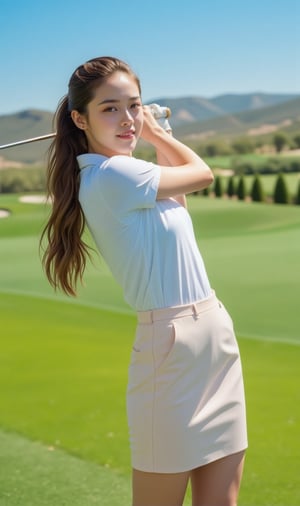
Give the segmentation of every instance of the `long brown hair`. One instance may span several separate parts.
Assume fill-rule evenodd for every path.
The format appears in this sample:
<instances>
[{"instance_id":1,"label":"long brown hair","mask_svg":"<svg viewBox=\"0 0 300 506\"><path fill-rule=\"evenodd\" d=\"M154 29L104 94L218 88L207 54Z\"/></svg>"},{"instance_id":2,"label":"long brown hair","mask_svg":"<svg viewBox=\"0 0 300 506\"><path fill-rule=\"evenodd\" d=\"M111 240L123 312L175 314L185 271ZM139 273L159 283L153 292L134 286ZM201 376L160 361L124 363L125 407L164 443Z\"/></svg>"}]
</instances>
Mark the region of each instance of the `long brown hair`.
<instances>
[{"instance_id":1,"label":"long brown hair","mask_svg":"<svg viewBox=\"0 0 300 506\"><path fill-rule=\"evenodd\" d=\"M113 57L99 57L88 61L76 69L70 78L67 95L60 102L54 117L54 127L56 131L56 135L49 149L47 168L47 195L53 201L50 216L41 236L41 246L45 239L47 244L42 257L42 263L47 277L50 283L55 289L59 288L69 295L76 295L76 287L78 279L82 280L86 264L86 259L89 254L89 247L82 239L85 223L85 219L78 198L80 181L79 176L79 169L76 157L88 151L87 139L84 132L76 127L71 117L71 111L75 110L82 114L87 114L87 106L94 97L94 91L111 75L117 71L122 71L134 77L141 93L139 79L125 62Z\"/></svg>"}]
</instances>

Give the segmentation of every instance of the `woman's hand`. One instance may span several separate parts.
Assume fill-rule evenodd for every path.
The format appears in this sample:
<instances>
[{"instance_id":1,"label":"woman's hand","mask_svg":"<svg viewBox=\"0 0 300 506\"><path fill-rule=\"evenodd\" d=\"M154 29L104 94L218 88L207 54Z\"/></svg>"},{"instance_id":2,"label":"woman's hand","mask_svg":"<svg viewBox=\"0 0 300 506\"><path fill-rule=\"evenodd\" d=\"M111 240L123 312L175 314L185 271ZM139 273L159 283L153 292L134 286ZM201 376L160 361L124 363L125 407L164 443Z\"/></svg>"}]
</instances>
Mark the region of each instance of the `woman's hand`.
<instances>
[{"instance_id":1,"label":"woman's hand","mask_svg":"<svg viewBox=\"0 0 300 506\"><path fill-rule=\"evenodd\" d=\"M213 180L213 173L204 161L190 148L167 133L157 122L153 116L149 106L143 106L144 120L141 134L141 138L151 143L155 148L157 153L161 153L164 157L165 161L161 167L161 173L157 196L158 199L161 199L198 191L208 186ZM168 166L163 165L168 162Z\"/></svg>"},{"instance_id":2,"label":"woman's hand","mask_svg":"<svg viewBox=\"0 0 300 506\"><path fill-rule=\"evenodd\" d=\"M143 126L142 131L140 137L144 140L148 142L152 143L156 136L165 132L165 130L159 125L157 121L154 117L149 106L145 105L144 107L143 105L143 115L144 117L143 122Z\"/></svg>"}]
</instances>

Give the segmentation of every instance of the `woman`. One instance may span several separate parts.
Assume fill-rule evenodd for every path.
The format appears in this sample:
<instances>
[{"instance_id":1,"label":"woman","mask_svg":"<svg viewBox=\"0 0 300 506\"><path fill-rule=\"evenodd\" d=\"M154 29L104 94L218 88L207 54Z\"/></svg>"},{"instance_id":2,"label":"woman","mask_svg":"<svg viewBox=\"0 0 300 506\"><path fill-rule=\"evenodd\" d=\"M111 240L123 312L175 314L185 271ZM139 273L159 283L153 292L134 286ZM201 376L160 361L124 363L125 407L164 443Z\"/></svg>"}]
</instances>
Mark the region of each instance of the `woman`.
<instances>
[{"instance_id":1,"label":"woman","mask_svg":"<svg viewBox=\"0 0 300 506\"><path fill-rule=\"evenodd\" d=\"M53 200L52 213L43 234L48 243L43 260L46 273L51 284L71 295L76 295L76 283L83 275L88 248L81 238L86 222L100 251L123 290L126 301L136 310L138 323L129 372L127 405L131 444L133 475L133 506L182 506L189 478L191 479L193 506L236 506L247 442L244 394L240 358L231 318L212 290L196 242L184 195L207 187L213 180L212 172L199 156L164 130L153 117L150 106L142 106L140 81L126 63L112 57L100 57L89 61L77 68L70 79L68 94L59 105L56 116L56 137L51 147L48 171L48 190ZM156 148L157 164L135 159L132 154L140 137Z\"/></svg>"}]
</instances>

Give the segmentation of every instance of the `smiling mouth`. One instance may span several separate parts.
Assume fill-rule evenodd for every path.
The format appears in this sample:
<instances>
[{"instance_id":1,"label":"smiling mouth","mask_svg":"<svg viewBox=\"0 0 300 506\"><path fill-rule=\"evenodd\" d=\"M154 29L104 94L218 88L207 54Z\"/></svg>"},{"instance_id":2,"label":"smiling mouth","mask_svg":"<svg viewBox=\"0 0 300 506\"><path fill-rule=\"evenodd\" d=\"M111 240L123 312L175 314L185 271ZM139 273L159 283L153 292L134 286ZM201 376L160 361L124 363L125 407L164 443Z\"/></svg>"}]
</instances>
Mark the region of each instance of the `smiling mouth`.
<instances>
[{"instance_id":1,"label":"smiling mouth","mask_svg":"<svg viewBox=\"0 0 300 506\"><path fill-rule=\"evenodd\" d=\"M128 131L121 134L119 134L116 136L122 139L132 139L134 137L135 133L135 131Z\"/></svg>"}]
</instances>

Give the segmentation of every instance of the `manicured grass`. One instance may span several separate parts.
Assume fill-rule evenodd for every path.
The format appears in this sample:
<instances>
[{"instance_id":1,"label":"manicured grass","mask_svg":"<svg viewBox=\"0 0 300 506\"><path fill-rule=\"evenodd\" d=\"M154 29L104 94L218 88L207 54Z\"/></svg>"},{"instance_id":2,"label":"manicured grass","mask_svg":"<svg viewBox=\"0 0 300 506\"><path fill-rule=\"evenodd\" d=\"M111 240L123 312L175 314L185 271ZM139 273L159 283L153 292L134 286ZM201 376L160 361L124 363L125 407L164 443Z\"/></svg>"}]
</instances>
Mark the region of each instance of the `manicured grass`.
<instances>
[{"instance_id":1,"label":"manicured grass","mask_svg":"<svg viewBox=\"0 0 300 506\"><path fill-rule=\"evenodd\" d=\"M1 425L6 429L21 433L48 446L60 448L89 462L94 462L128 476L130 472L127 428L125 416L125 392L127 365L134 326L133 317L76 305L21 296L5 295L0 298L1 314L6 315L2 324L7 331L2 343L2 364L0 377L1 393ZM287 505L294 506L299 482L297 461L299 449L299 392L298 371L300 356L300 346L245 339L239 339L243 360L247 400L250 447L248 453L240 504L245 506L258 505Z\"/></svg>"},{"instance_id":2,"label":"manicured grass","mask_svg":"<svg viewBox=\"0 0 300 506\"><path fill-rule=\"evenodd\" d=\"M1 424L5 429L15 431L55 448L62 448L72 455L76 455L86 461L93 462L129 475L130 471L127 428L125 414L125 388L129 353L135 322L134 317L112 313L78 305L14 295L2 295L0 299L1 313L5 316L2 324L7 331L2 342L2 364L0 376L1 394ZM250 448L248 454L241 499L241 505L294 505L291 499L297 497L299 441L297 437L299 426L299 392L298 371L300 356L300 346L245 339L240 339L240 346L243 359L247 400Z\"/></svg>"},{"instance_id":3,"label":"manicured grass","mask_svg":"<svg viewBox=\"0 0 300 506\"><path fill-rule=\"evenodd\" d=\"M300 255L300 243L299 239L300 217L298 206L271 205L229 201L221 199L190 197L189 206L192 215L196 233L212 284L233 314L237 330L240 334L277 339L299 340L298 321L296 317L300 292L300 271L298 267L298 259ZM25 236L26 228L23 223L23 214L20 210L14 213L14 229L23 232L12 237L5 236L1 242L0 262L1 291L10 292L14 291L47 297L56 297L60 300L70 300L60 294L56 296L44 277L39 259L39 239L38 234ZM79 297L75 303L83 303L109 309L114 309L132 314L130 308L124 303L121 290L115 283L102 259L96 256L94 265L89 265L85 277L85 287L79 289ZM43 206L32 206L30 216L31 226L39 230L48 210ZM0 221L0 238L4 224L9 223L10 218ZM7 201L4 207L10 207Z\"/></svg>"},{"instance_id":4,"label":"manicured grass","mask_svg":"<svg viewBox=\"0 0 300 506\"><path fill-rule=\"evenodd\" d=\"M0 431L1 462L0 475L0 506L71 506L117 506L130 504L130 484L128 478L110 470L101 467L91 462L77 458L52 446L43 445L39 442L26 439L16 434Z\"/></svg>"},{"instance_id":5,"label":"manicured grass","mask_svg":"<svg viewBox=\"0 0 300 506\"><path fill-rule=\"evenodd\" d=\"M299 341L298 303L300 296L300 271L298 267L300 255L300 215L298 207L289 206L243 203L214 199L207 200L195 197L189 204L192 213L196 231L212 284L215 286L220 296L229 307L234 319L238 333L247 336Z\"/></svg>"},{"instance_id":6,"label":"manicured grass","mask_svg":"<svg viewBox=\"0 0 300 506\"><path fill-rule=\"evenodd\" d=\"M295 506L300 503L299 453L300 451L299 432L300 399L299 376L300 347L286 344L242 339L240 345L243 362L246 394L249 441L249 448L247 453L243 483L240 496L240 506Z\"/></svg>"},{"instance_id":7,"label":"manicured grass","mask_svg":"<svg viewBox=\"0 0 300 506\"><path fill-rule=\"evenodd\" d=\"M49 206L46 204L39 204L41 205L33 204L23 203L15 196L8 194L0 195L0 208L5 208L11 210L11 216L7 219L2 219L0 222L0 235L1 239L8 237L38 236L41 231L47 215L49 211Z\"/></svg>"},{"instance_id":8,"label":"manicured grass","mask_svg":"<svg viewBox=\"0 0 300 506\"><path fill-rule=\"evenodd\" d=\"M125 406L127 370L136 317L123 301L121 291L100 259L88 267L85 279L86 285L75 300L54 294L44 279L38 256L38 234L47 212L45 206L20 204L15 196L0 199L0 207L10 207L15 212L10 219L0 220L0 309L1 316L0 427L13 434L0 434L4 450L0 455L5 464L0 471L0 506L47 506L107 504L124 506L129 504L130 476L129 450ZM250 446L248 452L239 506L297 506L300 502L300 489L298 463L300 450L299 431L299 372L300 346L298 306L300 279L299 264L300 244L299 237L300 215L297 207L251 204L191 196L189 204L199 242L212 283L234 318L243 361L247 402ZM18 438L14 433L21 433L28 441ZM191 503L188 495L186 506Z\"/></svg>"},{"instance_id":9,"label":"manicured grass","mask_svg":"<svg viewBox=\"0 0 300 506\"><path fill-rule=\"evenodd\" d=\"M128 470L129 460L125 406L125 394L128 364L134 326L134 316L121 315L83 306L13 294L1 294L0 301L2 324L5 329L2 352L2 366L0 370L1 400L1 425L7 429L11 429L48 444L67 449L73 454L97 461L101 465Z\"/></svg>"}]
</instances>

